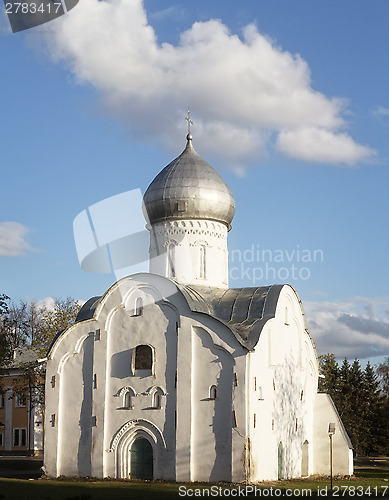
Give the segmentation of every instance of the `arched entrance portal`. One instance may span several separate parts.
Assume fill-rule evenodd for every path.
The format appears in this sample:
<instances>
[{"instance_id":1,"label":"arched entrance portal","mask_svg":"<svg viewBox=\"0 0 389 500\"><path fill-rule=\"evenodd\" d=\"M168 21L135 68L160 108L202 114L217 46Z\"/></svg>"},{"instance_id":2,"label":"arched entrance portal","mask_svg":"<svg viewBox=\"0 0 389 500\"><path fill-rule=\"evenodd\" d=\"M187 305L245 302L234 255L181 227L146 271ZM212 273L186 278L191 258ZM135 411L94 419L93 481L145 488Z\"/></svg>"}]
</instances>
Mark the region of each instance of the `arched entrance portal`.
<instances>
[{"instance_id":1,"label":"arched entrance portal","mask_svg":"<svg viewBox=\"0 0 389 500\"><path fill-rule=\"evenodd\" d=\"M131 479L153 480L153 450L152 446L148 440L144 438L137 438L133 443L130 450L130 475Z\"/></svg>"},{"instance_id":2,"label":"arched entrance portal","mask_svg":"<svg viewBox=\"0 0 389 500\"><path fill-rule=\"evenodd\" d=\"M166 443L160 430L152 423L143 419L139 419L130 421L123 425L114 436L111 442L110 451L116 454L116 469L115 476L118 478L126 478L159 479L163 477L161 470L161 458L166 456Z\"/></svg>"}]
</instances>

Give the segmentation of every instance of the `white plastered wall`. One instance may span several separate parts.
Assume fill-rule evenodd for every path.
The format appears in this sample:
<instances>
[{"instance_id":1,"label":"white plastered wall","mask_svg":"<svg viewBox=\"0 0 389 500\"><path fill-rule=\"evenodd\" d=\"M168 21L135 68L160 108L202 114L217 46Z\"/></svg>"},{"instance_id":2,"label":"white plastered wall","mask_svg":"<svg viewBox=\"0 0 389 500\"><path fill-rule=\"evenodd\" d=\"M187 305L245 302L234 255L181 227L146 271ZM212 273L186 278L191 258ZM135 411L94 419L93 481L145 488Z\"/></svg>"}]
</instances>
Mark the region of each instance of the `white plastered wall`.
<instances>
[{"instance_id":1,"label":"white plastered wall","mask_svg":"<svg viewBox=\"0 0 389 500\"><path fill-rule=\"evenodd\" d=\"M176 481L241 481L245 479L244 468L245 433L245 363L247 350L241 346L228 327L205 314L192 313L187 316L183 311L178 338L177 387L176 475ZM209 400L209 387L216 384L218 392L218 400Z\"/></svg>"},{"instance_id":2,"label":"white plastered wall","mask_svg":"<svg viewBox=\"0 0 389 500\"><path fill-rule=\"evenodd\" d=\"M333 454L333 475L353 475L353 453L352 446L346 431L340 419L333 402L329 395L324 393L318 393L316 397L314 412L314 467L315 473L329 475L330 473L330 441L328 431L330 423L335 423L335 433L332 438Z\"/></svg>"},{"instance_id":3,"label":"white plastered wall","mask_svg":"<svg viewBox=\"0 0 389 500\"><path fill-rule=\"evenodd\" d=\"M84 341L91 333L92 321L87 321L81 324L74 325L66 330L62 335L61 339L54 344L51 354L47 362L46 371L45 396L45 421L44 444L44 464L47 475L55 477L62 474L75 475L79 472L74 469L74 454L67 455L66 434L61 436L61 417L66 421L74 425L77 431L80 422L76 418L74 410L80 408L82 393L78 374L81 370L81 362L78 363L79 370L71 375L69 382L72 390L69 395L74 397L73 401L60 401L60 394L64 389L62 382L63 372L68 360L75 359L79 360ZM75 408L66 406L68 403L74 404Z\"/></svg>"},{"instance_id":4,"label":"white plastered wall","mask_svg":"<svg viewBox=\"0 0 389 500\"><path fill-rule=\"evenodd\" d=\"M150 272L163 276L176 278L180 284L191 284L227 288L228 284L228 269L227 226L218 222L206 220L179 220L156 223L150 229ZM172 256L174 271L174 276L168 276L167 254L169 245L175 247ZM200 247L204 248L204 267L203 272L200 271Z\"/></svg>"},{"instance_id":5,"label":"white plastered wall","mask_svg":"<svg viewBox=\"0 0 389 500\"><path fill-rule=\"evenodd\" d=\"M46 373L45 456L44 460L47 474L53 476L129 477L129 450L135 437L142 436L149 440L154 452L154 478L175 479L180 481L216 478L237 481L244 480L245 418L245 350L226 325L206 315L192 312L181 294L173 283L159 276L143 275L148 283L142 282L142 275L130 278L125 278L111 287L101 300L93 319L81 322L67 329L55 343L50 353ZM141 343L152 346L155 361L152 373L134 373L133 358L134 348ZM202 430L204 421L196 417L200 414L216 432L208 444L207 461L199 451L204 439ZM215 380L219 385L220 401L205 401L209 387ZM153 390L161 391L161 408L152 408ZM137 297L142 297L144 308L142 316L134 314ZM126 391L131 393L131 408L125 408L124 400ZM217 465L212 469L211 464L217 449Z\"/></svg>"},{"instance_id":6,"label":"white plastered wall","mask_svg":"<svg viewBox=\"0 0 389 500\"><path fill-rule=\"evenodd\" d=\"M298 296L291 286L285 285L282 289L278 300L275 317L266 323L254 351L249 354L249 391L248 428L251 445L250 476L251 480L277 479L279 475L278 450L279 442L283 445L282 477L297 477L307 473L311 475L313 468L313 406L317 388L318 368L316 352L312 341L306 329L303 311ZM302 472L303 452L303 442L308 442L305 447L307 454L304 458L308 463Z\"/></svg>"},{"instance_id":7,"label":"white plastered wall","mask_svg":"<svg viewBox=\"0 0 389 500\"><path fill-rule=\"evenodd\" d=\"M107 367L106 371L105 432L104 447L110 451L105 454L105 476L116 477L128 477L130 466L127 462L132 439L139 431L151 443L154 453L154 478L175 480L175 425L176 393L175 385L177 350L177 333L179 326L179 317L176 307L164 298L156 287L135 283L126 295L124 304L111 310L107 326ZM139 345L149 345L153 353L153 371L135 371L134 360L135 348ZM141 297L144 305L142 315L135 315L135 305L137 297ZM153 408L153 395L157 389L161 396L161 408ZM126 408L124 404L125 392L131 392L131 408Z\"/></svg>"}]
</instances>

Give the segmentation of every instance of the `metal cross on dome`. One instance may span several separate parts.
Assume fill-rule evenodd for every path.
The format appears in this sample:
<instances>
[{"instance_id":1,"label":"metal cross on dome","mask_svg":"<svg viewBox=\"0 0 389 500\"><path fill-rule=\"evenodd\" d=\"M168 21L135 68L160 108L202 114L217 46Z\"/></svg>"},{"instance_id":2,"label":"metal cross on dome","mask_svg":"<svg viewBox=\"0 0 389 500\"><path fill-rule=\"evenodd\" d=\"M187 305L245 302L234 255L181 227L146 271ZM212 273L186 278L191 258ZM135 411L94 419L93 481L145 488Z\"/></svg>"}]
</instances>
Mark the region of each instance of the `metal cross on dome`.
<instances>
[{"instance_id":1,"label":"metal cross on dome","mask_svg":"<svg viewBox=\"0 0 389 500\"><path fill-rule=\"evenodd\" d=\"M185 116L185 119L188 123L188 132L189 136L191 132L190 130L190 126L193 125L194 125L194 123L190 118L190 111L188 108L188 116Z\"/></svg>"}]
</instances>

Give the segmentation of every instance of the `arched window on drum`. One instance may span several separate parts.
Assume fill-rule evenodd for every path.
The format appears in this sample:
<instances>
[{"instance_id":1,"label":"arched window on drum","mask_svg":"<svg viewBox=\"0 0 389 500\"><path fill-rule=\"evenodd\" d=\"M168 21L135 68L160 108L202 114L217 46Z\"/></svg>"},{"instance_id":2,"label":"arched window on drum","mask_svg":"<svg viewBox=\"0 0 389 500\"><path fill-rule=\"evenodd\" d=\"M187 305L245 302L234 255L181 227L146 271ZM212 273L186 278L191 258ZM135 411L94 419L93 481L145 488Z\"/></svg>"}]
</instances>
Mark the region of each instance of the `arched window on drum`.
<instances>
[{"instance_id":1,"label":"arched window on drum","mask_svg":"<svg viewBox=\"0 0 389 500\"><path fill-rule=\"evenodd\" d=\"M166 276L170 278L174 278L176 274L175 271L175 247L174 243L169 242L167 246L167 253L166 251L167 258L166 267L167 265L166 272Z\"/></svg>"},{"instance_id":2,"label":"arched window on drum","mask_svg":"<svg viewBox=\"0 0 389 500\"><path fill-rule=\"evenodd\" d=\"M204 245L200 245L199 250L199 278L201 279L205 279L206 277L206 246Z\"/></svg>"}]
</instances>

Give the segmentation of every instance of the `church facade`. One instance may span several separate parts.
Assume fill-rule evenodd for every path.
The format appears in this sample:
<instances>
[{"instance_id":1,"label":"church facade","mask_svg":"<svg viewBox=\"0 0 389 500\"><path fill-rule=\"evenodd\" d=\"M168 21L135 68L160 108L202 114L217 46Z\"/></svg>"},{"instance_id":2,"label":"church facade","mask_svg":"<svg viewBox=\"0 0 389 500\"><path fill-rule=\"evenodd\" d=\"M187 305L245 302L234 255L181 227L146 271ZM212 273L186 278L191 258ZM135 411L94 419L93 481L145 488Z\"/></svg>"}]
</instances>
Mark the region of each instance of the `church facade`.
<instances>
[{"instance_id":1,"label":"church facade","mask_svg":"<svg viewBox=\"0 0 389 500\"><path fill-rule=\"evenodd\" d=\"M227 237L235 211L234 196L218 173L196 153L189 133L185 150L156 176L143 197L150 235L150 273L136 274L119 280L103 296L90 299L82 308L75 323L57 336L47 355L44 466L48 476L82 476L173 480L178 481L259 481L330 473L329 424L335 424L335 433L332 437L334 474L353 474L353 455L351 443L329 395L317 393L319 371L315 345L307 329L302 304L295 290L290 285L276 285L253 288L229 288Z\"/></svg>"}]
</instances>

